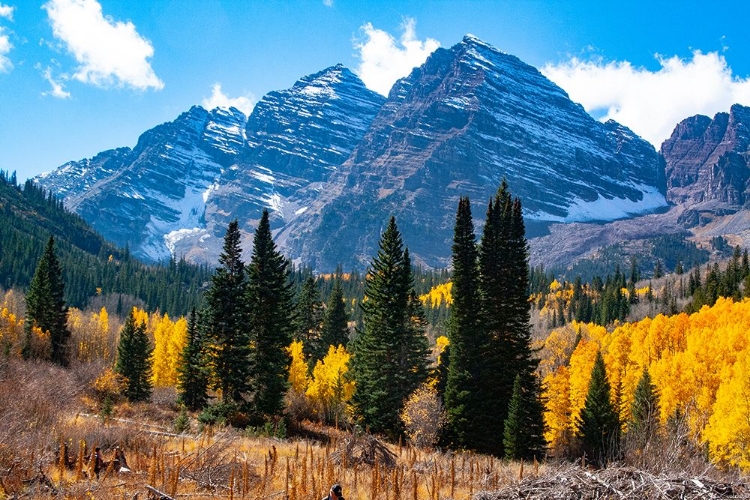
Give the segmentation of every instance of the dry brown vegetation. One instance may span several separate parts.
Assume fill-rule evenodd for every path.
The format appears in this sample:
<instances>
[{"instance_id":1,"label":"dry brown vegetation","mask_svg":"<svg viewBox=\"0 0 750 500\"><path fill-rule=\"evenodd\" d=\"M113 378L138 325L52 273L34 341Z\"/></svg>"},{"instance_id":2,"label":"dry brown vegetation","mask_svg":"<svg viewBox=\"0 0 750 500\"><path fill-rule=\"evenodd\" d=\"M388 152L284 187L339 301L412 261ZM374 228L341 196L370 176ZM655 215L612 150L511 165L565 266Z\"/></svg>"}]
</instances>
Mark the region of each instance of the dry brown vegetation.
<instances>
[{"instance_id":1,"label":"dry brown vegetation","mask_svg":"<svg viewBox=\"0 0 750 500\"><path fill-rule=\"evenodd\" d=\"M158 390L149 404L134 405L117 400L109 415L103 415L101 396L91 388L104 366L85 364L65 370L47 364L1 359L0 372L0 498L76 498L121 499L146 498L237 499L274 498L296 500L319 500L334 482L342 483L347 499L387 499L406 498L414 500L517 498L650 498L642 495L618 496L601 485L607 476L589 475L588 470L557 464L519 464L473 454L446 452L387 443L368 435L307 423L295 429L297 436L286 440L253 436L230 428L198 430L198 423L191 418L191 433L175 434L171 427L178 414L173 390ZM743 490L738 477L705 470L684 473L686 488L696 484L691 478L696 478L716 495L723 491L734 499ZM100 446L105 461L111 460L118 446L125 454L130 472L116 471L114 466L104 467L97 478L92 472L91 450ZM562 484L572 488L583 496L544 496L543 491L564 491ZM653 498L693 498L685 496L653 496ZM613 486L625 492L624 482ZM563 481L556 487L553 478Z\"/></svg>"}]
</instances>

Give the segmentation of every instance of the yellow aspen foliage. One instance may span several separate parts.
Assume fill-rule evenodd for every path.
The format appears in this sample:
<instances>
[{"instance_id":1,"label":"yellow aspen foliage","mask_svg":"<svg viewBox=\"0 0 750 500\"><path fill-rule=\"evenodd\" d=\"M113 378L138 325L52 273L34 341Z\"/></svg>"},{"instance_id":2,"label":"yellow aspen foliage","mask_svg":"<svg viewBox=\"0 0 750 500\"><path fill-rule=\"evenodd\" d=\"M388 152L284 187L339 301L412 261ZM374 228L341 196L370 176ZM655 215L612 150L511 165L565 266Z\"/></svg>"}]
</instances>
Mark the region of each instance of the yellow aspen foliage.
<instances>
[{"instance_id":1,"label":"yellow aspen foliage","mask_svg":"<svg viewBox=\"0 0 750 500\"><path fill-rule=\"evenodd\" d=\"M289 370L289 380L292 391L299 394L305 394L309 381L308 372L308 368L303 351L303 341L295 341L286 349L291 359Z\"/></svg>"},{"instance_id":2,"label":"yellow aspen foliage","mask_svg":"<svg viewBox=\"0 0 750 500\"><path fill-rule=\"evenodd\" d=\"M564 327L553 329L541 345L541 357L539 369L542 377L546 377L549 374L556 371L560 367L566 365L572 353L576 336L580 328L579 324L574 321Z\"/></svg>"},{"instance_id":3,"label":"yellow aspen foliage","mask_svg":"<svg viewBox=\"0 0 750 500\"><path fill-rule=\"evenodd\" d=\"M81 361L88 362L100 359L109 362L114 360L116 336L117 332L110 328L109 315L104 307L98 313L94 312L87 314L75 308L70 308L68 316L68 326L71 332L72 343L75 357Z\"/></svg>"},{"instance_id":4,"label":"yellow aspen foliage","mask_svg":"<svg viewBox=\"0 0 750 500\"><path fill-rule=\"evenodd\" d=\"M555 293L560 290L562 286L560 282L555 279L550 283L549 288L551 293Z\"/></svg>"},{"instance_id":5,"label":"yellow aspen foliage","mask_svg":"<svg viewBox=\"0 0 750 500\"><path fill-rule=\"evenodd\" d=\"M148 326L149 320L149 314L145 310L137 308L138 307L133 307L133 311L134 319L136 324L147 324Z\"/></svg>"},{"instance_id":6,"label":"yellow aspen foliage","mask_svg":"<svg viewBox=\"0 0 750 500\"><path fill-rule=\"evenodd\" d=\"M575 422L571 418L571 408L569 370L565 365L559 367L554 371L549 373L543 380L545 407L544 417L546 430L545 439L555 447L563 447L568 445L573 434Z\"/></svg>"},{"instance_id":7,"label":"yellow aspen foliage","mask_svg":"<svg viewBox=\"0 0 750 500\"><path fill-rule=\"evenodd\" d=\"M569 369L569 377L570 417L572 423L577 422L585 403L592 370L595 361L596 355L600 348L599 343L593 340L583 338L578 344L571 357Z\"/></svg>"},{"instance_id":8,"label":"yellow aspen foliage","mask_svg":"<svg viewBox=\"0 0 750 500\"><path fill-rule=\"evenodd\" d=\"M310 402L323 418L330 421L343 415L346 405L353 395L355 386L353 381L347 379L345 375L348 371L348 366L350 355L343 346L339 345L338 347L330 346L327 354L323 359L317 362L313 370L313 374L306 393Z\"/></svg>"},{"instance_id":9,"label":"yellow aspen foliage","mask_svg":"<svg viewBox=\"0 0 750 500\"><path fill-rule=\"evenodd\" d=\"M185 318L181 318L173 323L166 313L162 316L154 312L149 319L147 330L154 340L152 375L152 382L155 387L175 386L177 378L177 366L179 362L179 355L186 343L187 325Z\"/></svg>"},{"instance_id":10,"label":"yellow aspen foliage","mask_svg":"<svg viewBox=\"0 0 750 500\"><path fill-rule=\"evenodd\" d=\"M452 282L449 282L438 285L434 287L426 294L422 295L419 297L423 304L427 306L428 305L434 308L439 306L444 303L448 305L452 304L452 297L451 293L452 287Z\"/></svg>"},{"instance_id":11,"label":"yellow aspen foliage","mask_svg":"<svg viewBox=\"0 0 750 500\"><path fill-rule=\"evenodd\" d=\"M20 352L23 339L23 319L16 316L6 304L4 304L0 310L0 354L7 355L20 356Z\"/></svg>"},{"instance_id":12,"label":"yellow aspen foliage","mask_svg":"<svg viewBox=\"0 0 750 500\"><path fill-rule=\"evenodd\" d=\"M685 416L696 444L707 443L712 459L721 464L737 466L750 471L750 298L736 303L730 299L720 298L713 307L706 306L692 315L682 313L671 317L660 315L633 323L618 324L610 330L594 325L580 325L581 340L571 355L567 367L560 364L566 345L565 329L554 330L544 344L540 366L544 377L548 397L545 417L549 426L548 437L555 447L564 439L565 417L568 413L568 428L576 422L584 403L596 351L601 349L612 388L619 391L623 419L627 419L634 392L641 374L647 367L659 394L662 424L677 411ZM565 407L566 393L570 408Z\"/></svg>"},{"instance_id":13,"label":"yellow aspen foliage","mask_svg":"<svg viewBox=\"0 0 750 500\"><path fill-rule=\"evenodd\" d=\"M417 388L405 401L400 417L404 425L406 434L412 443L421 447L430 447L436 444L440 435L440 431L447 421L447 416L436 388L424 383Z\"/></svg>"},{"instance_id":14,"label":"yellow aspen foliage","mask_svg":"<svg viewBox=\"0 0 750 500\"><path fill-rule=\"evenodd\" d=\"M714 461L721 465L740 467L745 470L750 469L750 352L746 351L741 354L740 359L731 369L727 369L716 395L714 410L705 429L703 437L709 443L709 451Z\"/></svg>"},{"instance_id":15,"label":"yellow aspen foliage","mask_svg":"<svg viewBox=\"0 0 750 500\"><path fill-rule=\"evenodd\" d=\"M448 337L446 336L441 335L436 338L436 352L438 356L442 354L450 343Z\"/></svg>"}]
</instances>

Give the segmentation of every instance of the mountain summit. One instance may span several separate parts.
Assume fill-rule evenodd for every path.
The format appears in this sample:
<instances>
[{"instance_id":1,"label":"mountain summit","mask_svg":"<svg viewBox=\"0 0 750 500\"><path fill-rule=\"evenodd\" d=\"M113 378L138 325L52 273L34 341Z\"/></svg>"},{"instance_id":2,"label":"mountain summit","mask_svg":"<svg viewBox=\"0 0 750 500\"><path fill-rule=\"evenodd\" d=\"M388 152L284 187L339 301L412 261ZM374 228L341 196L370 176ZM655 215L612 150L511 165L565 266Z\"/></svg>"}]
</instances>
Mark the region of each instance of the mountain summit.
<instances>
[{"instance_id":1,"label":"mountain summit","mask_svg":"<svg viewBox=\"0 0 750 500\"><path fill-rule=\"evenodd\" d=\"M662 162L652 146L616 122L600 123L587 114L581 106L571 101L566 93L531 66L469 35L450 49L437 49L423 65L396 84L359 145L329 182L328 195L318 198L305 216L295 219L282 230L280 240L288 254L326 270L340 263L362 266L375 251L380 227L390 214L395 215L416 261L431 266L447 266L457 197L467 194L475 203L475 214L484 214L484 205L505 177L514 193L522 199L527 221L536 226L549 222L605 221L648 212L666 205Z\"/></svg>"},{"instance_id":2,"label":"mountain summit","mask_svg":"<svg viewBox=\"0 0 750 500\"><path fill-rule=\"evenodd\" d=\"M359 78L341 64L303 78L289 89L266 94L247 119L235 110L206 110L196 107L174 121L146 132L132 151L126 148L105 152L90 160L70 163L36 181L63 197L65 203L117 244L128 244L135 254L154 260L173 255L215 264L228 221L238 218L245 233L251 233L264 208L270 209L278 243L287 256L320 270L331 270L339 264L362 267L376 250L379 234L389 215L395 215L415 262L431 266L447 266L456 204L461 194L474 199L476 216L504 178L523 202L528 225L535 232L554 222L606 221L654 211L667 205L663 161L652 146L616 122L599 123L536 69L470 35L450 49L437 49L423 65L395 84L386 100L365 87Z\"/></svg>"}]
</instances>

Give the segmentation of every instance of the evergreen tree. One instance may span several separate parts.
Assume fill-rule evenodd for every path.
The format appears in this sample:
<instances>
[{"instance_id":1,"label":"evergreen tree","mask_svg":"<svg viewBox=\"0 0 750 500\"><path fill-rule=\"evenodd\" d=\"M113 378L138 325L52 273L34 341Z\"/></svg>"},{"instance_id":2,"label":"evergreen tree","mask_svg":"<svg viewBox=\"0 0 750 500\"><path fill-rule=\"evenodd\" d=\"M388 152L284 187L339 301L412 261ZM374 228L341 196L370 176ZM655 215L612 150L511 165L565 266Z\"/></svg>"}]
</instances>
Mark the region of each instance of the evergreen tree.
<instances>
[{"instance_id":1,"label":"evergreen tree","mask_svg":"<svg viewBox=\"0 0 750 500\"><path fill-rule=\"evenodd\" d=\"M235 219L229 224L224 240L223 251L219 258L219 266L216 270L205 298L205 309L202 315L208 339L209 350L212 370L212 383L214 388L220 390L222 402L242 403L248 391L250 350L249 326L250 322L246 301L247 283L244 264L241 258L240 235L238 223Z\"/></svg>"},{"instance_id":2,"label":"evergreen tree","mask_svg":"<svg viewBox=\"0 0 750 500\"><path fill-rule=\"evenodd\" d=\"M43 332L49 332L51 352L50 357L51 361L62 366L67 366L69 362L68 342L70 337L70 332L67 327L67 315L68 309L63 298L65 286L62 277L62 269L55 253L55 244L54 237L50 236L43 254L39 262L26 295L26 340L23 347L24 357L28 358L31 354L31 343L32 327L37 327Z\"/></svg>"},{"instance_id":3,"label":"evergreen tree","mask_svg":"<svg viewBox=\"0 0 750 500\"><path fill-rule=\"evenodd\" d=\"M152 377L152 349L146 330L145 323L136 324L134 313L131 311L120 333L115 371L126 379L124 394L130 401L146 401L150 398L152 389L151 381Z\"/></svg>"},{"instance_id":4,"label":"evergreen tree","mask_svg":"<svg viewBox=\"0 0 750 500\"><path fill-rule=\"evenodd\" d=\"M512 199L504 179L497 193L489 205L479 252L479 293L481 308L481 322L487 330L487 346L482 358L483 417L486 429L492 429L479 444L482 450L503 457L503 428L512 394L513 383L516 375L520 375L523 381L532 376L538 363L531 348L530 305L528 300L529 280L528 249L520 199ZM564 321L564 314L559 320Z\"/></svg>"},{"instance_id":5,"label":"evergreen tree","mask_svg":"<svg viewBox=\"0 0 750 500\"><path fill-rule=\"evenodd\" d=\"M324 316L320 343L324 350L327 350L329 346L336 346L340 345L347 346L349 339L348 317L344 300L340 276L337 275L328 301ZM322 359L325 353L324 351L315 360Z\"/></svg>"},{"instance_id":6,"label":"evergreen tree","mask_svg":"<svg viewBox=\"0 0 750 500\"><path fill-rule=\"evenodd\" d=\"M191 411L202 409L208 402L208 393L209 373L205 363L206 359L205 348L195 309L192 309L188 321L186 345L180 355L179 363L177 367L178 379L178 392L180 401Z\"/></svg>"},{"instance_id":7,"label":"evergreen tree","mask_svg":"<svg viewBox=\"0 0 750 500\"><path fill-rule=\"evenodd\" d=\"M293 294L290 279L289 263L282 254L278 252L272 238L268 211L264 210L253 240L253 252L248 268L248 284L245 296L249 308L250 340L253 346L251 380L253 399L253 411L255 419L259 421L268 421L281 415L284 407L284 399L288 386L288 368L291 361L286 349L292 341L293 324L289 314L293 309Z\"/></svg>"},{"instance_id":8,"label":"evergreen tree","mask_svg":"<svg viewBox=\"0 0 750 500\"><path fill-rule=\"evenodd\" d=\"M592 370L587 395L578 424L578 432L584 451L591 462L601 466L605 464L607 460L614 458L618 452L620 424L617 410L612 402L611 393L611 387L607 378L605 365L601 352L598 352Z\"/></svg>"},{"instance_id":9,"label":"evergreen tree","mask_svg":"<svg viewBox=\"0 0 750 500\"><path fill-rule=\"evenodd\" d=\"M664 273L662 263L660 259L657 259L654 269L653 274L653 279L657 279L662 277Z\"/></svg>"},{"instance_id":10,"label":"evergreen tree","mask_svg":"<svg viewBox=\"0 0 750 500\"><path fill-rule=\"evenodd\" d=\"M380 240L378 253L371 265L365 283L365 300L361 305L363 316L363 328L353 344L353 354L350 373L356 384L352 404L358 417L374 432L383 432L394 436L402 434L402 424L399 417L405 400L426 378L428 348L424 330L423 316L419 317L418 309L422 306L415 299L411 266L408 251L404 250L401 236L396 225L395 218L391 217L387 227Z\"/></svg>"},{"instance_id":11,"label":"evergreen tree","mask_svg":"<svg viewBox=\"0 0 750 500\"><path fill-rule=\"evenodd\" d=\"M483 353L488 344L485 332L480 321L479 278L478 255L469 198L462 197L459 201L454 232L454 240L452 250L452 264L453 270L451 294L453 298L448 326L449 358L444 399L448 419L446 431L450 442L455 446L471 448L482 442L487 423L482 412L484 391L481 375Z\"/></svg>"},{"instance_id":12,"label":"evergreen tree","mask_svg":"<svg viewBox=\"0 0 750 500\"><path fill-rule=\"evenodd\" d=\"M327 346L322 346L321 337L322 331L323 313L322 304L320 300L320 294L317 285L313 276L309 275L303 284L297 299L296 310L296 316L294 336L294 340L302 341L304 350L305 359L309 362L314 359L320 359L325 353Z\"/></svg>"},{"instance_id":13,"label":"evergreen tree","mask_svg":"<svg viewBox=\"0 0 750 500\"><path fill-rule=\"evenodd\" d=\"M628 424L628 440L632 439L642 448L648 441L655 436L659 423L659 400L656 387L653 383L647 368L643 372L634 393L631 409L631 418Z\"/></svg>"},{"instance_id":14,"label":"evergreen tree","mask_svg":"<svg viewBox=\"0 0 750 500\"><path fill-rule=\"evenodd\" d=\"M546 444L544 436L544 422L543 418L544 406L540 397L541 393L537 377L533 375L524 379L519 373L515 379L507 416L504 426L504 450L506 458L512 460L527 459L525 460L541 459L545 452Z\"/></svg>"}]
</instances>

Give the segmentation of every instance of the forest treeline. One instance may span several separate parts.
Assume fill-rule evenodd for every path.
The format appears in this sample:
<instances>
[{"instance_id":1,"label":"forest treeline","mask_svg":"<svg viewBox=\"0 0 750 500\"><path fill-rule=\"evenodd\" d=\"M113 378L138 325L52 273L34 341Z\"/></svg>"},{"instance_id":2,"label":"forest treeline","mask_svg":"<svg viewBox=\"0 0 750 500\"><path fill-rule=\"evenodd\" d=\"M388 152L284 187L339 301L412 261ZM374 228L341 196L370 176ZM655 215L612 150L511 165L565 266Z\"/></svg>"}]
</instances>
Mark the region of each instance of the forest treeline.
<instances>
[{"instance_id":1,"label":"forest treeline","mask_svg":"<svg viewBox=\"0 0 750 500\"><path fill-rule=\"evenodd\" d=\"M154 290L152 300L180 301L179 308L152 307L133 290L94 289L87 301L75 302L65 256L100 241L81 224L80 247L50 232L37 232L26 243L40 247L26 287L7 288L0 311L0 352L5 356L49 361L66 367L98 362L103 368L94 385L103 413L122 400L149 401L154 387L175 387L183 413L190 410L202 424L270 429L279 436L306 418L337 425L351 423L394 439L405 436L420 444L474 450L508 458L581 457L600 466L670 441L699 456L703 448L717 464L750 468L745 436L750 435L750 406L736 403L750 390L747 361L750 301L741 299L750 282L748 255L737 247L725 266L716 264L685 270L677 260L673 274L664 278L658 268L645 281L634 258L626 275L619 268L603 279L560 281L542 268L530 269L521 205L504 182L488 205L480 235L475 235L470 200L461 198L457 210L450 272L415 269L394 218L390 219L367 271L315 276L309 269L293 268L273 243L266 211L260 221L248 260L241 253L237 220L230 223L216 270L175 262L162 266L146 266L102 242L92 267L120 264L120 272L162 274L159 290L182 269L183 285L199 275L206 280L190 294L171 299ZM5 174L3 187L46 207L60 226L68 215L54 199L30 185L22 190ZM20 215L21 202L4 202L3 211L33 228L35 214ZM531 309L552 331L542 339L532 342ZM625 319L636 305L651 304L649 318L628 323Z\"/></svg>"},{"instance_id":2,"label":"forest treeline","mask_svg":"<svg viewBox=\"0 0 750 500\"><path fill-rule=\"evenodd\" d=\"M212 271L208 266L197 266L182 260L174 260L162 265L146 265L133 258L128 251L119 249L107 242L78 216L64 209L61 202L29 180L22 187L17 184L15 175L0 171L0 286L6 289L14 288L27 289L50 236L55 237L57 255L61 265L63 279L66 284L65 302L77 308L83 307L94 297L112 296L117 314L124 315L133 304L152 310L159 309L172 315L184 315L193 307L199 305L205 284L209 281Z\"/></svg>"}]
</instances>

